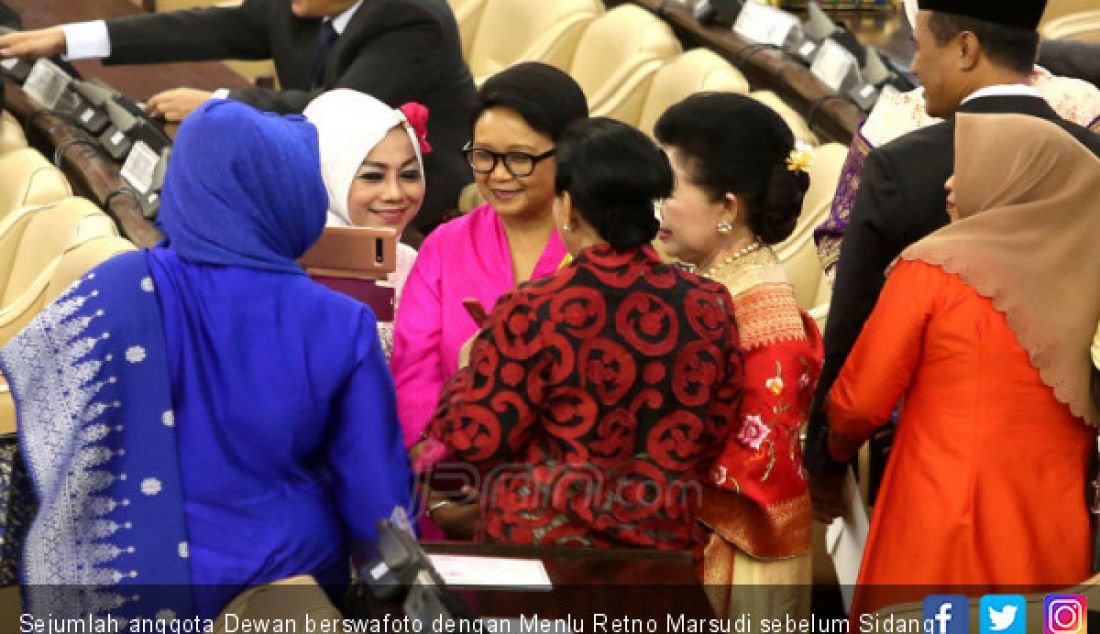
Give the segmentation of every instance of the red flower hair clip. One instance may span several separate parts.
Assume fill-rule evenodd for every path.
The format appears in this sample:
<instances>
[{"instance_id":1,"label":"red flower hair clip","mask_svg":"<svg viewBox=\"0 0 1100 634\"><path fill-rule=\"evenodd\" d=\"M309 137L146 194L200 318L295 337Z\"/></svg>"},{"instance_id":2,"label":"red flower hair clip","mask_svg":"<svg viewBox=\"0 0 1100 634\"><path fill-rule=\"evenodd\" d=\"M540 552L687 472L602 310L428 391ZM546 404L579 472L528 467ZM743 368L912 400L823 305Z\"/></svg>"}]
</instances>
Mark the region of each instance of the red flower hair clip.
<instances>
[{"instance_id":1,"label":"red flower hair clip","mask_svg":"<svg viewBox=\"0 0 1100 634\"><path fill-rule=\"evenodd\" d=\"M412 127L419 143L422 154L428 154L432 152L432 148L428 141L427 123L429 116L429 110L423 105L417 102L409 102L400 106L398 109L404 116L406 120Z\"/></svg>"}]
</instances>

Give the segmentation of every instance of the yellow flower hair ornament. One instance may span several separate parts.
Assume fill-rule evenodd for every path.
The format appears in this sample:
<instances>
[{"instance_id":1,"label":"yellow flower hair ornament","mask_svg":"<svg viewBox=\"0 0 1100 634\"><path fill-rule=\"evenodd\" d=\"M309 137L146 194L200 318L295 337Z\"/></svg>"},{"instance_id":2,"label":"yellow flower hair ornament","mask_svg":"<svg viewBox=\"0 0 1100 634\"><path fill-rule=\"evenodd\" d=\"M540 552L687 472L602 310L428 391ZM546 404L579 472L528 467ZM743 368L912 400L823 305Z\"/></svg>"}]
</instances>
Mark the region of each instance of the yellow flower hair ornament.
<instances>
[{"instance_id":1,"label":"yellow flower hair ornament","mask_svg":"<svg viewBox=\"0 0 1100 634\"><path fill-rule=\"evenodd\" d=\"M800 171L809 174L811 170L813 154L811 146L797 141L795 146L790 153L786 161L787 169L792 172Z\"/></svg>"}]
</instances>

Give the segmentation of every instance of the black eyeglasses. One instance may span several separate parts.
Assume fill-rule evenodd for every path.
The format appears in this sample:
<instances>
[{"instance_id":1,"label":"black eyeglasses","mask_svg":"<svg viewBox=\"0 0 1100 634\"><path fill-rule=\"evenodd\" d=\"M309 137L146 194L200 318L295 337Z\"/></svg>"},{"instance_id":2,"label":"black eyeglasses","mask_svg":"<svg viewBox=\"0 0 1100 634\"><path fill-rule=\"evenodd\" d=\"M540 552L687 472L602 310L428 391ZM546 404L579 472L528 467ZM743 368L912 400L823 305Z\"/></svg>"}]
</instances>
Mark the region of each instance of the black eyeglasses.
<instances>
[{"instance_id":1,"label":"black eyeglasses","mask_svg":"<svg viewBox=\"0 0 1100 634\"><path fill-rule=\"evenodd\" d=\"M489 174L495 169L499 162L503 161L506 170L514 177L525 177L531 175L538 163L553 155L554 148L538 155L515 151L502 153L493 152L486 149L474 148L467 144L462 151L473 171L483 174Z\"/></svg>"}]
</instances>

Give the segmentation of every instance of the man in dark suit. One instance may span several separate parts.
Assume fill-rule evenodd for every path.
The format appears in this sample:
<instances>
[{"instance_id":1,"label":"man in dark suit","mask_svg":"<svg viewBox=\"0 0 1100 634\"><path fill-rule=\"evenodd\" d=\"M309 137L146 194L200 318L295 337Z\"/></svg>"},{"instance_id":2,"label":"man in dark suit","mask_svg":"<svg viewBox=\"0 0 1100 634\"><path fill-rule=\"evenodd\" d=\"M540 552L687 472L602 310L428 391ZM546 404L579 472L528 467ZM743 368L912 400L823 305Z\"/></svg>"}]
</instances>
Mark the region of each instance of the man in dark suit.
<instances>
[{"instance_id":1,"label":"man in dark suit","mask_svg":"<svg viewBox=\"0 0 1100 634\"><path fill-rule=\"evenodd\" d=\"M861 184L842 245L825 337L825 361L807 431L805 462L810 473L816 515L824 521L843 509L839 488L845 465L833 462L827 451L827 421L824 407L828 393L875 304L885 281L885 270L904 248L947 224L945 183L954 170L954 121L950 118L957 112L1027 114L1056 122L1100 156L1100 139L1086 129L1061 119L1025 80L1035 61L1039 38L1036 29L1046 0L921 0L914 36L918 48L912 69L922 82L928 114L948 120L903 136L869 153L861 177Z\"/></svg>"},{"instance_id":2,"label":"man in dark suit","mask_svg":"<svg viewBox=\"0 0 1100 634\"><path fill-rule=\"evenodd\" d=\"M249 87L217 95L242 101L264 110L285 113L300 113L311 100L325 90L338 87L357 89L394 106L416 100L430 109L429 136L435 151L425 157L427 196L415 226L427 230L439 222L442 213L455 206L460 189L472 178L460 151L467 138L476 89L462 56L457 26L446 0L246 0L238 7L200 9L140 15L0 36L0 56L35 58L66 52L73 58L102 57L107 64L273 58L281 90ZM213 94L184 87L154 95L146 105L151 113L178 121Z\"/></svg>"}]
</instances>

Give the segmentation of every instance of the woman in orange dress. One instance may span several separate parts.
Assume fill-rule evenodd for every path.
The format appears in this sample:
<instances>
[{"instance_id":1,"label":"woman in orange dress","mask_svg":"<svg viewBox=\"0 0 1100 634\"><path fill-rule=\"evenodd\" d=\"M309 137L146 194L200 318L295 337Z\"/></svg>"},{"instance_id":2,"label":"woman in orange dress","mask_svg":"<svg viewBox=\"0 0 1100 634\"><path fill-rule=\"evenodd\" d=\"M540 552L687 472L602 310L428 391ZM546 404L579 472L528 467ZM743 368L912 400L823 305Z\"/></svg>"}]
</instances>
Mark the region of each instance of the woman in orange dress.
<instances>
[{"instance_id":1,"label":"woman in orange dress","mask_svg":"<svg viewBox=\"0 0 1100 634\"><path fill-rule=\"evenodd\" d=\"M1022 115L958 115L956 137L956 173L948 183L951 224L904 251L829 398L829 452L835 460L847 461L902 401L897 435L873 516L859 576L853 616L964 584L967 592L984 593L992 586L1025 586L1033 590L1066 586L1084 580L1090 573L1091 534L1085 491L1098 414L1089 392L1090 346L1100 313L1100 245L1100 161L1054 124Z\"/></svg>"}]
</instances>

